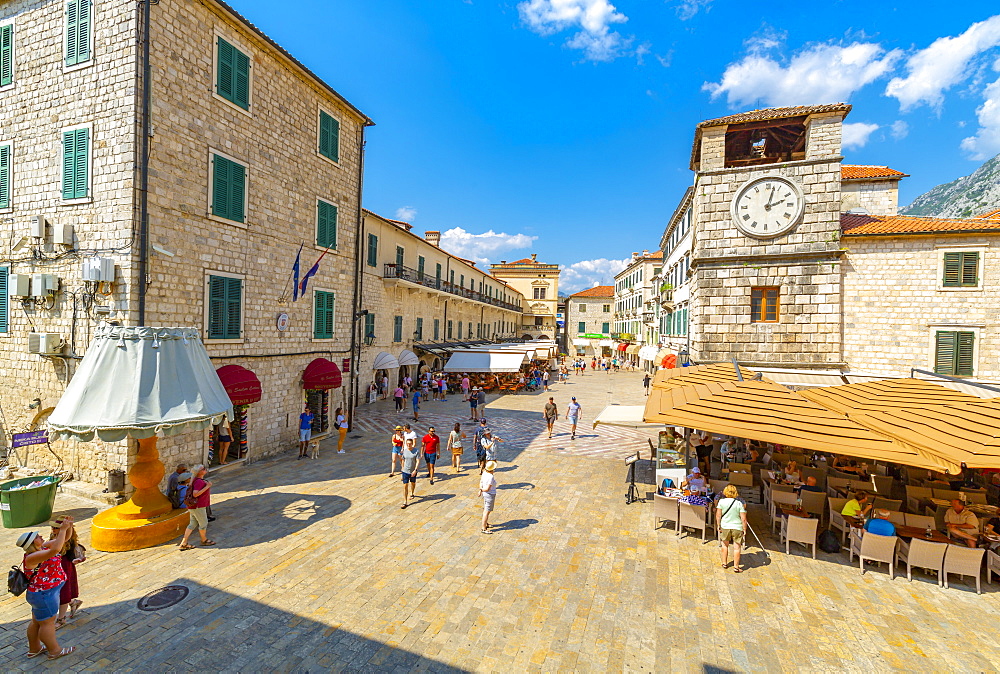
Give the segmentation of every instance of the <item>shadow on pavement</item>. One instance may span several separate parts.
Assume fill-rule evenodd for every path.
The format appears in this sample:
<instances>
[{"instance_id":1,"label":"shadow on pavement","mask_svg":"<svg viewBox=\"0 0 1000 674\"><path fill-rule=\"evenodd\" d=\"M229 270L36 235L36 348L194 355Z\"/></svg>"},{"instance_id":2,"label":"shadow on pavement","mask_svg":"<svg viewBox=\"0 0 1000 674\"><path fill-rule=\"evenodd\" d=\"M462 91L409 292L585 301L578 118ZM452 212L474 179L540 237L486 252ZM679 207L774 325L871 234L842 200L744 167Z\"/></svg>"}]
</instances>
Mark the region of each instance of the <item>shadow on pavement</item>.
<instances>
[{"instance_id":1,"label":"shadow on pavement","mask_svg":"<svg viewBox=\"0 0 1000 674\"><path fill-rule=\"evenodd\" d=\"M524 529L531 525L539 523L537 519L518 519L516 520L510 520L506 522L497 524L492 524L489 528L493 531L498 531Z\"/></svg>"},{"instance_id":2,"label":"shadow on pavement","mask_svg":"<svg viewBox=\"0 0 1000 674\"><path fill-rule=\"evenodd\" d=\"M404 671L459 672L466 671L399 647L366 638L339 626L333 626L279 609L244 596L237 596L182 577L173 580L152 582L146 591L151 592L169 584L187 587L190 593L178 604L154 611L142 611L136 606L141 595L126 596L111 604L85 606L76 619L58 632L60 646L75 646L78 651L60 660L56 669L95 667L106 671ZM42 658L34 660L18 657L27 649L24 630L29 612L27 603L21 599L21 620L0 624L0 656L11 669L15 658L18 671L48 671L53 667Z\"/></svg>"},{"instance_id":3,"label":"shadow on pavement","mask_svg":"<svg viewBox=\"0 0 1000 674\"><path fill-rule=\"evenodd\" d=\"M334 495L302 494L287 492L268 492L231 498L214 507L214 512L219 520L209 525L209 537L217 540L219 548L239 548L259 543L282 539L303 529L320 520L334 517L346 511L352 505L349 499ZM251 528L240 526L239 517L249 513L278 515L278 517L257 517L257 526ZM194 544L198 539L198 534L193 532L190 542ZM163 546L168 547L177 543L176 539Z\"/></svg>"},{"instance_id":4,"label":"shadow on pavement","mask_svg":"<svg viewBox=\"0 0 1000 674\"><path fill-rule=\"evenodd\" d=\"M507 490L512 489L519 489L528 490L536 488L533 483L525 482L514 482L516 483L499 484L496 489L503 489Z\"/></svg>"}]
</instances>

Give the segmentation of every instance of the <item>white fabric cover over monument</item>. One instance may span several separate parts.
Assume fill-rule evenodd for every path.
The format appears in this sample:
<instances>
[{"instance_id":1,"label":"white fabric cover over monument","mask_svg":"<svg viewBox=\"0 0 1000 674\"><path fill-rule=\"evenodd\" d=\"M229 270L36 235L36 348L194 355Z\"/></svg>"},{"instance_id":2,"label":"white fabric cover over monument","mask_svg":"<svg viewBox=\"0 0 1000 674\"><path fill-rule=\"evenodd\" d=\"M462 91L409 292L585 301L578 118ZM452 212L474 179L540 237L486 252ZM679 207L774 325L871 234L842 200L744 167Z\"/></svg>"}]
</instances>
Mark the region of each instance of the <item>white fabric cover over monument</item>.
<instances>
[{"instance_id":1,"label":"white fabric cover over monument","mask_svg":"<svg viewBox=\"0 0 1000 674\"><path fill-rule=\"evenodd\" d=\"M525 355L522 351L505 350L501 351L469 351L455 352L449 359L444 369L445 372L488 372L499 373L518 372L525 359Z\"/></svg>"},{"instance_id":2,"label":"white fabric cover over monument","mask_svg":"<svg viewBox=\"0 0 1000 674\"><path fill-rule=\"evenodd\" d=\"M109 442L119 441L127 437L147 438L157 434L174 435L220 423L224 417L232 418L232 403L209 358L196 328L129 327L101 325L96 329L94 339L47 423L51 438L90 441L96 437Z\"/></svg>"}]
</instances>

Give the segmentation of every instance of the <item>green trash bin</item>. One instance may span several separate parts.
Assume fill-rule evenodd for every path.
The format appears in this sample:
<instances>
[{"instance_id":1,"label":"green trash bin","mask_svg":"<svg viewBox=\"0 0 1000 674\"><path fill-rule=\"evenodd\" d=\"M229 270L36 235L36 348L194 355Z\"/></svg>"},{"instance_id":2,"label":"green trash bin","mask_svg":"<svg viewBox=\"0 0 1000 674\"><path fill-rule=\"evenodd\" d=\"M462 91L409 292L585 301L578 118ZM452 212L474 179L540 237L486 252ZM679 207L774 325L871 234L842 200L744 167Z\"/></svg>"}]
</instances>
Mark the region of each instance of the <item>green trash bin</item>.
<instances>
[{"instance_id":1,"label":"green trash bin","mask_svg":"<svg viewBox=\"0 0 1000 674\"><path fill-rule=\"evenodd\" d=\"M20 528L32 526L45 522L51 518L59 480L54 476L43 475L12 480L0 484L0 514L4 528ZM11 490L11 488L36 482L46 479L51 480L48 484L25 489Z\"/></svg>"}]
</instances>

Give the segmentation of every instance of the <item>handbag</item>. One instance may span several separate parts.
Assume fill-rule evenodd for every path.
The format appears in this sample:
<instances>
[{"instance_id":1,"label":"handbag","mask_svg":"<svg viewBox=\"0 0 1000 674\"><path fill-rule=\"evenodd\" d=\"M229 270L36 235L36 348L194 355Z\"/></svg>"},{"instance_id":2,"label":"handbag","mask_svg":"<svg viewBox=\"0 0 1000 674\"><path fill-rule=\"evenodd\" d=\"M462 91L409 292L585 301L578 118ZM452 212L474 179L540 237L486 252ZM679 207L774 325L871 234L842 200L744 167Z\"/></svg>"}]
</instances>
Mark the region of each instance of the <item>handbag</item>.
<instances>
[{"instance_id":1,"label":"handbag","mask_svg":"<svg viewBox=\"0 0 1000 674\"><path fill-rule=\"evenodd\" d=\"M8 574L8 592L15 596L19 596L25 593L34 577L38 572L41 565L37 565L29 578L19 566L12 566Z\"/></svg>"}]
</instances>

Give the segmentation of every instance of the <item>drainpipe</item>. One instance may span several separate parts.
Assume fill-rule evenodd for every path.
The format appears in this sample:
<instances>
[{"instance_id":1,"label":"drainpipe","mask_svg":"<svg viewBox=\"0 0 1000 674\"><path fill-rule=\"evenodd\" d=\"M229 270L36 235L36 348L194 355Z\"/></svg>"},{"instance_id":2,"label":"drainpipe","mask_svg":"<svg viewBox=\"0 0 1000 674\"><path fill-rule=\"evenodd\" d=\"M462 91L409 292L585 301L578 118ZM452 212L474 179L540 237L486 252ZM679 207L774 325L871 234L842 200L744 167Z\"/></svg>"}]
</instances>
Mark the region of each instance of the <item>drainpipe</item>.
<instances>
[{"instance_id":1,"label":"drainpipe","mask_svg":"<svg viewBox=\"0 0 1000 674\"><path fill-rule=\"evenodd\" d=\"M140 209L138 279L138 326L144 326L146 321L146 303L148 268L148 197L150 118L151 78L150 51L151 0L142 1L143 12L142 79L140 141L140 184L139 191Z\"/></svg>"},{"instance_id":2,"label":"drainpipe","mask_svg":"<svg viewBox=\"0 0 1000 674\"><path fill-rule=\"evenodd\" d=\"M358 339L358 331L363 328L359 324L362 284L361 261L364 243L364 223L362 205L364 160L365 152L365 131L366 123L362 123L359 134L358 145L359 156L358 160L357 207L357 235L355 244L354 277L352 308L351 337L350 350L353 362L351 368L349 382L349 398L347 402L349 423L353 426L355 409L357 405L359 378L358 369L360 362L361 340Z\"/></svg>"}]
</instances>

